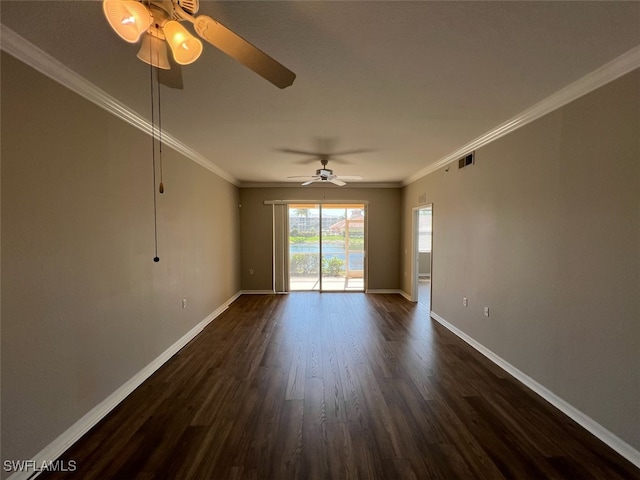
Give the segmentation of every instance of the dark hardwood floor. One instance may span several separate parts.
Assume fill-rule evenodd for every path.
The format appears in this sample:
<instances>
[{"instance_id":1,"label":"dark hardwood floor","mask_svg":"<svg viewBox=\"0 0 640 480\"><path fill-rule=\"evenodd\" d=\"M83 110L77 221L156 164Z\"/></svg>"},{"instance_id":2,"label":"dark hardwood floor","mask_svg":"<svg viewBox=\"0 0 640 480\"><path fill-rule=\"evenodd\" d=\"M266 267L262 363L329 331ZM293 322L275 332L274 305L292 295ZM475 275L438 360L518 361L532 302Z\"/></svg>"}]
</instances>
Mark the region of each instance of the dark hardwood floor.
<instances>
[{"instance_id":1,"label":"dark hardwood floor","mask_svg":"<svg viewBox=\"0 0 640 480\"><path fill-rule=\"evenodd\" d=\"M77 463L75 473L48 473L39 478L124 479L384 479L640 479L640 471L437 323L429 319L426 306L413 304L398 295L367 295L359 293L298 293L285 296L244 295L62 456Z\"/></svg>"}]
</instances>

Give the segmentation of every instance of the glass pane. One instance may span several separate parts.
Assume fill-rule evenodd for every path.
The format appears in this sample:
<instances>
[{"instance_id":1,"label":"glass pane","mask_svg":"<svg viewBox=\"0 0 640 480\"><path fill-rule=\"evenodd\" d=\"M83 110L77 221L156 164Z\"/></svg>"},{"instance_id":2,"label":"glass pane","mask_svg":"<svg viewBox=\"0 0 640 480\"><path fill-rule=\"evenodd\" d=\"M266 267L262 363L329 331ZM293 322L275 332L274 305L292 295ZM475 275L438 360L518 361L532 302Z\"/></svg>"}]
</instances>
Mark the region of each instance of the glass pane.
<instances>
[{"instance_id":1,"label":"glass pane","mask_svg":"<svg viewBox=\"0 0 640 480\"><path fill-rule=\"evenodd\" d=\"M359 290L364 290L364 219L365 212L364 205L343 205L337 206L328 204L322 206L322 289L326 291Z\"/></svg>"},{"instance_id":2,"label":"glass pane","mask_svg":"<svg viewBox=\"0 0 640 480\"><path fill-rule=\"evenodd\" d=\"M320 249L319 244L320 226L320 210L318 204L303 204L297 205L291 204L289 208L289 257L290 291L320 290Z\"/></svg>"}]
</instances>

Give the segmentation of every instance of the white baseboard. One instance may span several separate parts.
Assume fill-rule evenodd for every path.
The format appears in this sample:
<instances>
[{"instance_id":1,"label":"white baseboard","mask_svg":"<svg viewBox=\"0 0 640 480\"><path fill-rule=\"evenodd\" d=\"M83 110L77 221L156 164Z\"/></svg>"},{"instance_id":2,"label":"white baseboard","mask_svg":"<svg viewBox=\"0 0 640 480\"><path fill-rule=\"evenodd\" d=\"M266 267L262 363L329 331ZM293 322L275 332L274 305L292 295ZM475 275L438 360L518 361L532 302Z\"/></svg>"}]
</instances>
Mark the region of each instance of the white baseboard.
<instances>
[{"instance_id":1,"label":"white baseboard","mask_svg":"<svg viewBox=\"0 0 640 480\"><path fill-rule=\"evenodd\" d=\"M431 317L511 375L526 386L602 441L640 469L640 452L585 414L509 363L431 310Z\"/></svg>"},{"instance_id":2,"label":"white baseboard","mask_svg":"<svg viewBox=\"0 0 640 480\"><path fill-rule=\"evenodd\" d=\"M370 294L398 294L402 296L408 300L411 301L411 296L405 292L401 289L367 289L365 293Z\"/></svg>"},{"instance_id":3,"label":"white baseboard","mask_svg":"<svg viewBox=\"0 0 640 480\"><path fill-rule=\"evenodd\" d=\"M230 304L240 296L243 292L238 292L210 314L160 355L110 395L81 418L36 455L29 465L38 466L54 461L111 411L175 354L202 331L209 323L229 308ZM26 480L36 478L40 472L29 471L17 472L10 476L7 480Z\"/></svg>"},{"instance_id":4,"label":"white baseboard","mask_svg":"<svg viewBox=\"0 0 640 480\"><path fill-rule=\"evenodd\" d=\"M239 294L246 295L271 295L276 293L272 290L242 290Z\"/></svg>"},{"instance_id":5,"label":"white baseboard","mask_svg":"<svg viewBox=\"0 0 640 480\"><path fill-rule=\"evenodd\" d=\"M365 293L370 294L399 294L402 292L398 289L366 289Z\"/></svg>"},{"instance_id":6,"label":"white baseboard","mask_svg":"<svg viewBox=\"0 0 640 480\"><path fill-rule=\"evenodd\" d=\"M403 296L403 297L409 301L413 302L414 303L418 303L412 299L411 295L400 289L398 293Z\"/></svg>"}]
</instances>

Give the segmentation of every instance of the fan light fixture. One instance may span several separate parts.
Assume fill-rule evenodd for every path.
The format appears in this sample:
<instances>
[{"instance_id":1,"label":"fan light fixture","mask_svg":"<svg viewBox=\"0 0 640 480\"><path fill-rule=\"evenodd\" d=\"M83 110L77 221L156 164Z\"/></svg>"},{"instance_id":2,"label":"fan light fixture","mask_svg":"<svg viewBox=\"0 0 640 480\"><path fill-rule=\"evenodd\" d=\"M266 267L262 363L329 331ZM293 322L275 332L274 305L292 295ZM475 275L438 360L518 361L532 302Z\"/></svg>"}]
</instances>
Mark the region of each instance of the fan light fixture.
<instances>
[{"instance_id":1,"label":"fan light fixture","mask_svg":"<svg viewBox=\"0 0 640 480\"><path fill-rule=\"evenodd\" d=\"M148 9L142 4L134 0L104 0L103 5L103 11L111 27L121 38L130 43L135 43L139 40L141 35L148 29L152 22L152 17Z\"/></svg>"},{"instance_id":2,"label":"fan light fixture","mask_svg":"<svg viewBox=\"0 0 640 480\"><path fill-rule=\"evenodd\" d=\"M103 0L103 11L111 27L121 38L130 43L137 43L142 36L143 45L138 54L138 58L151 65L164 69L171 69L166 52L166 42L170 47L176 64L174 68L195 62L201 55L203 48L201 40L192 35L180 22L190 23L198 36L247 67L281 89L292 85L296 77L295 73L214 19L206 15L195 16L199 9L200 0Z\"/></svg>"},{"instance_id":3,"label":"fan light fixture","mask_svg":"<svg viewBox=\"0 0 640 480\"><path fill-rule=\"evenodd\" d=\"M171 68L169 63L166 43L156 35L147 32L143 37L141 47L137 55L139 59L148 64L161 69L168 70Z\"/></svg>"},{"instance_id":4,"label":"fan light fixture","mask_svg":"<svg viewBox=\"0 0 640 480\"><path fill-rule=\"evenodd\" d=\"M163 31L168 43L171 48L175 60L178 64L187 65L198 59L202 52L203 48L202 42L190 34L181 24L174 20L172 20L163 25Z\"/></svg>"}]
</instances>

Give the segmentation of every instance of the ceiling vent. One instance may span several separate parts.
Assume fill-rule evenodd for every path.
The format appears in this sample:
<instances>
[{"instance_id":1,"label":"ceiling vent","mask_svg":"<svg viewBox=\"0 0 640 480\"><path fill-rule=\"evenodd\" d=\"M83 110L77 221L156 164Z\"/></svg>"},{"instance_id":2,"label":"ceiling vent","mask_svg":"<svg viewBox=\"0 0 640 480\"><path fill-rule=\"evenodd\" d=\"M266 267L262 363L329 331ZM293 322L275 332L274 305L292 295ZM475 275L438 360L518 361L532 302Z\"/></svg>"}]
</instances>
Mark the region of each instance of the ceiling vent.
<instances>
[{"instance_id":1,"label":"ceiling vent","mask_svg":"<svg viewBox=\"0 0 640 480\"><path fill-rule=\"evenodd\" d=\"M466 166L475 164L475 152L473 152L458 160L458 168L460 169L466 167Z\"/></svg>"}]
</instances>

